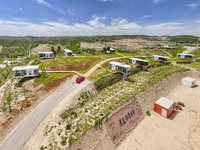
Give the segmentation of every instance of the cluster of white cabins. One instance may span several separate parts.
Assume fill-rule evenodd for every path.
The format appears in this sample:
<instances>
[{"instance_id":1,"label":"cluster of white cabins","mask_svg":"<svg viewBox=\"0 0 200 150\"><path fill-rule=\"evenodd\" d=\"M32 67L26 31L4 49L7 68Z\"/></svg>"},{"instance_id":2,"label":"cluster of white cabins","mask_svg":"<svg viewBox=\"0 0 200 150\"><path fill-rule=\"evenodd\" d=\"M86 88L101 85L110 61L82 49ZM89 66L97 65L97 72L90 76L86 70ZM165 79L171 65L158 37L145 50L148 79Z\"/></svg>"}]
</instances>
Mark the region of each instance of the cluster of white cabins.
<instances>
[{"instance_id":1,"label":"cluster of white cabins","mask_svg":"<svg viewBox=\"0 0 200 150\"><path fill-rule=\"evenodd\" d=\"M39 66L17 66L19 67L15 67L12 69L14 78L23 77L35 77L39 75ZM124 77L125 79L129 73L130 75L131 67L132 66L128 65L122 63L116 62L111 61L113 62L109 62L109 69L114 72L116 69L117 71L118 72L123 73ZM135 58L130 58L129 61L132 65L136 66L147 67L148 65L148 60L141 59ZM38 52L38 57L42 59L51 59L55 57L53 53L54 52ZM169 63L170 62L166 59L170 58L168 57L156 55L153 55L152 58L153 61L161 62L165 64ZM177 57L177 58L184 59L188 59L192 60L193 59L193 55L191 54L179 54L178 52ZM68 49L64 49L64 54L69 57L71 57L73 53L72 51ZM107 50L106 53L111 54L115 53L115 49L110 48L112 49Z\"/></svg>"}]
</instances>

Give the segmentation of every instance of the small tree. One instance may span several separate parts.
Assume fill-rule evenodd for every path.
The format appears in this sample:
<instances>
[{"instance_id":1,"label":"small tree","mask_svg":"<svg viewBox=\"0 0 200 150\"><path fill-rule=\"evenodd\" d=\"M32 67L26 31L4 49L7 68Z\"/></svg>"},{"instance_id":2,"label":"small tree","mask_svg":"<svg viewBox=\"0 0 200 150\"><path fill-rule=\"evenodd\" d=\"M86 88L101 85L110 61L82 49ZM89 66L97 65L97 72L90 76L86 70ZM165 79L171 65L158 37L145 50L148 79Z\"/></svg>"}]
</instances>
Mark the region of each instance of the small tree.
<instances>
[{"instance_id":1,"label":"small tree","mask_svg":"<svg viewBox=\"0 0 200 150\"><path fill-rule=\"evenodd\" d=\"M53 46L52 45L51 50L56 57L57 52L55 50Z\"/></svg>"},{"instance_id":2,"label":"small tree","mask_svg":"<svg viewBox=\"0 0 200 150\"><path fill-rule=\"evenodd\" d=\"M57 53L61 53L61 48L62 47L58 46L57 51Z\"/></svg>"}]
</instances>

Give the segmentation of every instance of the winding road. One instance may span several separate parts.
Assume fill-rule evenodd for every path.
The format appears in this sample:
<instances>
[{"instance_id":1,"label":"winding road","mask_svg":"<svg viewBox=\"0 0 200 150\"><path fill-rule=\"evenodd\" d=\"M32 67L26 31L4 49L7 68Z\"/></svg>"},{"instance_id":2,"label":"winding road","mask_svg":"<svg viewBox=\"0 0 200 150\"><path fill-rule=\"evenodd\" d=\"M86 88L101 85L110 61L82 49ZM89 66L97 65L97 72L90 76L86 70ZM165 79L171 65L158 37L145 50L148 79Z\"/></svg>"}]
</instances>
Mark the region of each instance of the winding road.
<instances>
[{"instance_id":1,"label":"winding road","mask_svg":"<svg viewBox=\"0 0 200 150\"><path fill-rule=\"evenodd\" d=\"M1 144L0 146L0 150L21 150L26 142L30 137L34 131L37 127L42 121L53 109L55 107L66 97L70 95L71 91L75 90L80 87L80 84L76 84L75 80L77 76L73 76L65 85L60 88L47 98L41 103L27 116L19 123ZM85 84L81 84L82 88L86 87L91 82L87 80L83 82Z\"/></svg>"}]
</instances>

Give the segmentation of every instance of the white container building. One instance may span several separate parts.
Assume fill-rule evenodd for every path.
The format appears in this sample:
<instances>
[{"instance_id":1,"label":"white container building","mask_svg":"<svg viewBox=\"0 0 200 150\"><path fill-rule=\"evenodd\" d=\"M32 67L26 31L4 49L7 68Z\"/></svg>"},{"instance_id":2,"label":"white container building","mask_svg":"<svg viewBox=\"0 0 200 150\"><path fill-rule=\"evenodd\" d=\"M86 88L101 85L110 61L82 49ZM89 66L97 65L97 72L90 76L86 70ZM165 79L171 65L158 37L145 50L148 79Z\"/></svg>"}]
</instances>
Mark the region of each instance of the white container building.
<instances>
[{"instance_id":1,"label":"white container building","mask_svg":"<svg viewBox=\"0 0 200 150\"><path fill-rule=\"evenodd\" d=\"M34 77L39 75L39 66L37 65L33 65L31 66L18 66L13 68L12 70L13 74L13 78L24 77Z\"/></svg>"},{"instance_id":2,"label":"white container building","mask_svg":"<svg viewBox=\"0 0 200 150\"><path fill-rule=\"evenodd\" d=\"M73 56L72 55L72 51L68 49L64 49L64 54L69 57Z\"/></svg>"},{"instance_id":3,"label":"white container building","mask_svg":"<svg viewBox=\"0 0 200 150\"><path fill-rule=\"evenodd\" d=\"M109 62L109 69L112 70L116 70L116 69L121 73L129 74L131 69L131 66L129 65L124 64L117 62Z\"/></svg>"},{"instance_id":4,"label":"white container building","mask_svg":"<svg viewBox=\"0 0 200 150\"><path fill-rule=\"evenodd\" d=\"M190 54L178 53L177 54L177 58L184 59L188 59L190 60L194 59L194 55Z\"/></svg>"},{"instance_id":5,"label":"white container building","mask_svg":"<svg viewBox=\"0 0 200 150\"><path fill-rule=\"evenodd\" d=\"M186 86L191 87L195 86L196 84L196 79L190 77L186 77L182 79L181 83Z\"/></svg>"},{"instance_id":6,"label":"white container building","mask_svg":"<svg viewBox=\"0 0 200 150\"><path fill-rule=\"evenodd\" d=\"M166 59L170 58L168 57L157 55L153 55L152 58L154 61L163 62L170 62Z\"/></svg>"},{"instance_id":7,"label":"white container building","mask_svg":"<svg viewBox=\"0 0 200 150\"><path fill-rule=\"evenodd\" d=\"M135 58L129 58L129 62L134 65L139 66L148 66L148 60L146 60Z\"/></svg>"},{"instance_id":8,"label":"white container building","mask_svg":"<svg viewBox=\"0 0 200 150\"><path fill-rule=\"evenodd\" d=\"M54 56L53 52L38 52L38 56L39 58L43 58L50 59L54 57Z\"/></svg>"}]
</instances>

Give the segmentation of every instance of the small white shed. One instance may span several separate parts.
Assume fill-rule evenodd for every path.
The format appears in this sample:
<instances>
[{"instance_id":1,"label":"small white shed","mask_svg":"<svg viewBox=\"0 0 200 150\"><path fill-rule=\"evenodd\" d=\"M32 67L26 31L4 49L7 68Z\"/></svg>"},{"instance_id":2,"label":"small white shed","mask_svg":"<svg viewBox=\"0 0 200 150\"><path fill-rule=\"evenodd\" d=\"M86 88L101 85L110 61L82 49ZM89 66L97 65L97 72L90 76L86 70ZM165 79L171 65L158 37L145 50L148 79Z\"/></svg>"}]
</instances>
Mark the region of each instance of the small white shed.
<instances>
[{"instance_id":1,"label":"small white shed","mask_svg":"<svg viewBox=\"0 0 200 150\"><path fill-rule=\"evenodd\" d=\"M196 79L190 77L186 77L182 79L181 83L186 86L191 87L195 86L196 84Z\"/></svg>"},{"instance_id":2,"label":"small white shed","mask_svg":"<svg viewBox=\"0 0 200 150\"><path fill-rule=\"evenodd\" d=\"M12 69L13 75L14 78L21 77L34 77L39 75L39 66L37 65L33 65L31 66L19 66L15 67Z\"/></svg>"},{"instance_id":3,"label":"small white shed","mask_svg":"<svg viewBox=\"0 0 200 150\"><path fill-rule=\"evenodd\" d=\"M68 49L64 49L64 54L69 57L73 56L72 55L72 51Z\"/></svg>"},{"instance_id":4,"label":"small white shed","mask_svg":"<svg viewBox=\"0 0 200 150\"><path fill-rule=\"evenodd\" d=\"M50 59L54 57L53 52L38 52L38 57L41 58L45 58Z\"/></svg>"}]
</instances>

